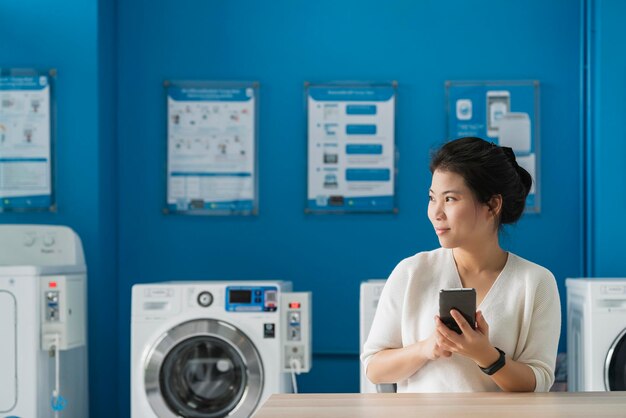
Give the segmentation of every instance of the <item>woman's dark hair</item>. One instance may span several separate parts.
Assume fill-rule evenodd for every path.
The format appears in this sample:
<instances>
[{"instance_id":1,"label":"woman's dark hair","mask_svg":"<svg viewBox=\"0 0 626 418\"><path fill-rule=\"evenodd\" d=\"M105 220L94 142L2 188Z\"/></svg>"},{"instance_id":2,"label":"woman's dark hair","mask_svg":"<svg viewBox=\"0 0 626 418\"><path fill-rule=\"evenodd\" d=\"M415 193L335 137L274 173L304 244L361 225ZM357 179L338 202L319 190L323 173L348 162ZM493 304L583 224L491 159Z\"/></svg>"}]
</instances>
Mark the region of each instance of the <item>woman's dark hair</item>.
<instances>
[{"instance_id":1,"label":"woman's dark hair","mask_svg":"<svg viewBox=\"0 0 626 418\"><path fill-rule=\"evenodd\" d=\"M531 174L517 164L513 150L508 147L501 147L477 137L464 137L446 143L431 156L430 170L432 174L436 170L450 171L461 175L480 203L487 204L494 195L502 195L502 206L499 218L496 223L498 227L504 224L513 224L520 218L524 210L526 199L532 184Z\"/></svg>"}]
</instances>

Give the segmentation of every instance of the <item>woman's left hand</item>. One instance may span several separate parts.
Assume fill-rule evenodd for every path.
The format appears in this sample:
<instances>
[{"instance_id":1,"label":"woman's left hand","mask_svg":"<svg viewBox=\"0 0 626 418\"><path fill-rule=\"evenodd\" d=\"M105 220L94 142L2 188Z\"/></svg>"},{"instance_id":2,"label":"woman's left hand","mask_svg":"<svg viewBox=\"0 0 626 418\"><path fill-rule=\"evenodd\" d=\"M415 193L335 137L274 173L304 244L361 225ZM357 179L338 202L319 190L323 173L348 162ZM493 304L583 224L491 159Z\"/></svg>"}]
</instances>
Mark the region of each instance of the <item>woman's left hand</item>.
<instances>
[{"instance_id":1,"label":"woman's left hand","mask_svg":"<svg viewBox=\"0 0 626 418\"><path fill-rule=\"evenodd\" d=\"M477 326L475 330L457 310L451 310L451 314L463 333L458 335L455 331L449 329L438 317L437 320L438 345L445 350L462 355L471 359L481 367L486 367L492 364L498 359L499 355L498 351L492 346L489 340L489 327L481 311L476 311L476 320Z\"/></svg>"}]
</instances>

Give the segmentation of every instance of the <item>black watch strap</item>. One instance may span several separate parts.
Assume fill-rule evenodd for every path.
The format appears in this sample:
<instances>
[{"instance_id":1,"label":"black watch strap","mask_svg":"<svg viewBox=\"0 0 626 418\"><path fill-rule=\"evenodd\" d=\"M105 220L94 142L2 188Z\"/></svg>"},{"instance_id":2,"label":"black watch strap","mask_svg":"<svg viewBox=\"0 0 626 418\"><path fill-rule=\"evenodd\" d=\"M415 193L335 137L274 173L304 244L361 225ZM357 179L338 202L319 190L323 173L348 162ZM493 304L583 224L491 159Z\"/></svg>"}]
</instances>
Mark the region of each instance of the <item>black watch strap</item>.
<instances>
[{"instance_id":1,"label":"black watch strap","mask_svg":"<svg viewBox=\"0 0 626 418\"><path fill-rule=\"evenodd\" d=\"M491 365L485 368L479 367L484 373L488 375L492 375L502 368L505 364L505 353L500 349L498 347L494 347L500 354L499 358Z\"/></svg>"}]
</instances>

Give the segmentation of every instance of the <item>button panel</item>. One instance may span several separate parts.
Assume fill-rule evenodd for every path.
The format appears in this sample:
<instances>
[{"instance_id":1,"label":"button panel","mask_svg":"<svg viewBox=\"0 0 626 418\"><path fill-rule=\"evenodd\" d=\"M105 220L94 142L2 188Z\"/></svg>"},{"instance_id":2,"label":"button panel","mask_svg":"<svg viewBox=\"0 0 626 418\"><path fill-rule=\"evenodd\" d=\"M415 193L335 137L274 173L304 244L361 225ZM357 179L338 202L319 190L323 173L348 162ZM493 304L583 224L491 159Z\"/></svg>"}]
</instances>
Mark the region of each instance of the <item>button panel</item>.
<instances>
[{"instance_id":1,"label":"button panel","mask_svg":"<svg viewBox=\"0 0 626 418\"><path fill-rule=\"evenodd\" d=\"M301 332L300 311L291 310L287 312L288 324L287 341L301 341Z\"/></svg>"},{"instance_id":2,"label":"button panel","mask_svg":"<svg viewBox=\"0 0 626 418\"><path fill-rule=\"evenodd\" d=\"M46 291L45 294L45 304L46 320L52 322L58 322L60 319L59 296L59 291Z\"/></svg>"},{"instance_id":3,"label":"button panel","mask_svg":"<svg viewBox=\"0 0 626 418\"><path fill-rule=\"evenodd\" d=\"M281 311L281 319L284 329L281 333L283 340L283 351L282 368L284 372L309 372L311 365L311 292L285 292L281 294L281 304L285 309Z\"/></svg>"}]
</instances>

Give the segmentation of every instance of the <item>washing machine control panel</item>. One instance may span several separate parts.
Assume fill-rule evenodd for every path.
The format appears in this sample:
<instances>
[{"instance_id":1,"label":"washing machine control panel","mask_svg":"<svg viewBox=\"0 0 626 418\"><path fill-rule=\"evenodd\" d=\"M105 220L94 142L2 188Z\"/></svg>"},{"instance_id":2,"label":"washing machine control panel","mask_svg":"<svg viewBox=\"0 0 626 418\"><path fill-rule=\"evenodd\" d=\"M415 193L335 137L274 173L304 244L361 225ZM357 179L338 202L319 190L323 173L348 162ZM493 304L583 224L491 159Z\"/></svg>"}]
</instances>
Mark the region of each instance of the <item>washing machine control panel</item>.
<instances>
[{"instance_id":1,"label":"washing machine control panel","mask_svg":"<svg viewBox=\"0 0 626 418\"><path fill-rule=\"evenodd\" d=\"M0 252L0 265L9 266L49 266L70 265L83 266L85 262L82 250L82 245L79 238L71 229L61 226L39 225L0 225L0 248L11 250Z\"/></svg>"},{"instance_id":2,"label":"washing machine control panel","mask_svg":"<svg viewBox=\"0 0 626 418\"><path fill-rule=\"evenodd\" d=\"M226 289L226 294L225 307L227 311L234 312L273 312L277 310L278 302L278 288L274 286L228 286Z\"/></svg>"}]
</instances>

